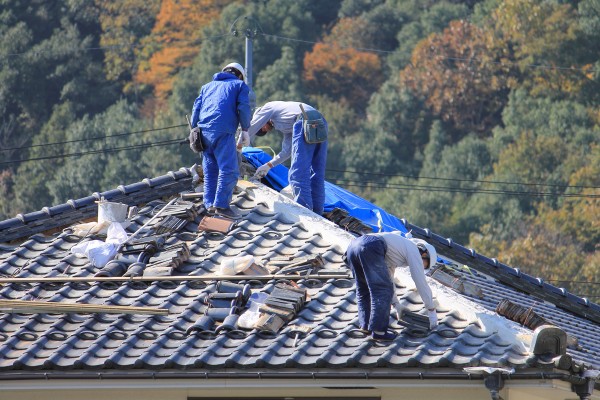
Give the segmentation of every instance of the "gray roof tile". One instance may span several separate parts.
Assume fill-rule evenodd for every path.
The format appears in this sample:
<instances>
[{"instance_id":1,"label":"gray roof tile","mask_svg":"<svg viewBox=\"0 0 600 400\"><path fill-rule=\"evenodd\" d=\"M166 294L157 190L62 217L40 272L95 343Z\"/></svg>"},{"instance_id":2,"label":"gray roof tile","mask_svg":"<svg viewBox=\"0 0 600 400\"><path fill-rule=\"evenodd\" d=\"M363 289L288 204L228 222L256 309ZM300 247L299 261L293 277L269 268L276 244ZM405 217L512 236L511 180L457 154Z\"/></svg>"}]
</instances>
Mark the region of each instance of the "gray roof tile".
<instances>
[{"instance_id":1,"label":"gray roof tile","mask_svg":"<svg viewBox=\"0 0 600 400\"><path fill-rule=\"evenodd\" d=\"M497 331L486 329L441 300L438 309L440 326L427 336L393 321L391 326L399 331L399 337L390 344L374 343L358 330L357 309L353 279L324 279L298 279L299 286L307 289L309 300L293 319L276 334L257 330L192 330L209 307L201 300L218 289L214 282L169 280L141 281L11 283L0 286L0 299L31 299L61 302L158 307L171 310L168 316L95 314L0 314L0 371L114 371L141 370L228 371L335 371L351 368L367 370L382 368L398 370L405 368L462 370L465 366L482 366L553 369L548 360L529 354L526 346L517 344ZM92 278L98 271L87 258L72 254L70 249L82 239L70 233L67 226L97 213L97 200L102 197L110 201L123 201L140 207L126 231L134 233L150 220L167 202L156 200L188 189L192 180L189 171L182 170L52 207L0 223L0 236L12 243L0 246L0 274L22 278L65 277ZM327 269L347 270L342 261L344 249L331 235L316 232L286 213L272 211L249 190L238 193L232 202L244 216L227 234L196 231L202 217L198 216L177 231L165 231L166 246L178 246L185 241L189 250L189 259L179 251L162 249L151 258L174 263L175 274L193 277L216 273L222 261L250 253L260 263L285 256L292 261L320 253ZM593 319L598 306L473 251L422 228L411 226L415 236L428 238L446 259L469 265L472 270L454 269L467 281L482 289L483 298L462 295L466 301L484 307L492 316L499 301L506 297L522 305L535 306L538 313L577 339L579 347L570 347L567 352L579 363L600 367L600 340L597 334L598 322ZM423 303L415 291L398 285L395 292L403 305L415 312L423 311ZM258 281L250 276L242 283L249 283L254 291L272 292L276 281ZM57 227L65 228L62 232L46 236L39 233ZM295 330L292 325L310 325L310 332ZM121 258L126 264L136 260L137 253ZM30 229L34 221L43 221L43 225Z\"/></svg>"}]
</instances>

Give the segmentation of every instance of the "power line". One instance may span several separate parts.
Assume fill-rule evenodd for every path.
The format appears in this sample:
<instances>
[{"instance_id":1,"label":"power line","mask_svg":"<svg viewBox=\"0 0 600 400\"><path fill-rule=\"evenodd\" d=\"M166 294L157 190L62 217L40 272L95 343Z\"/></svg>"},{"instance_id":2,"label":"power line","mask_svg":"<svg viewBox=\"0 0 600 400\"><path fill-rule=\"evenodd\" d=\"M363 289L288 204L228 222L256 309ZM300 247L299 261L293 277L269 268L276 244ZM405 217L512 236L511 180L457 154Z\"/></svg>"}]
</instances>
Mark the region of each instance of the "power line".
<instances>
[{"instance_id":1,"label":"power line","mask_svg":"<svg viewBox=\"0 0 600 400\"><path fill-rule=\"evenodd\" d=\"M506 195L536 197L556 197L579 198L600 198L600 195L566 194L543 192L513 191L503 190L472 188L456 188L444 186L421 185L409 184L387 184L382 182L372 181L359 181L343 179L338 179L330 182L350 187L367 187L373 189L382 189L405 190L452 193L483 194ZM65 154L40 157L18 160L0 162L0 165L6 165L25 162L76 157L93 154L106 154L121 151L142 149L152 147L183 143L181 139L170 139L167 140L145 144L113 148L101 149Z\"/></svg>"},{"instance_id":2,"label":"power line","mask_svg":"<svg viewBox=\"0 0 600 400\"><path fill-rule=\"evenodd\" d=\"M550 282L572 283L581 284L590 284L599 285L600 283L600 282L592 281L579 281L569 280L549 279L545 279L545 281Z\"/></svg>"},{"instance_id":3,"label":"power line","mask_svg":"<svg viewBox=\"0 0 600 400\"><path fill-rule=\"evenodd\" d=\"M490 60L485 60L474 57L467 58L459 57L441 56L439 55L435 57L443 60L467 62L470 63L474 61L489 63L501 66L516 66L529 68L555 70L560 71L581 71L582 67L572 67L554 66L538 64L531 64L521 65L517 62L502 62ZM262 29L255 34L260 35L278 40L283 40L307 44L320 44L329 45L334 44L342 48L353 49L359 51L386 54L393 54L396 50L384 50L375 48L361 47L340 44L336 42L324 43L326 42L300 39L265 33ZM109 46L96 46L79 49L75 49L81 52L86 51L113 50L126 47L137 48L141 45L127 44L116 44ZM0 58L5 58L25 55L30 53L35 54L48 53L54 50L26 50L28 51L17 53L8 53L0 56ZM223 38L231 35L231 32L200 39L199 42ZM588 73L596 72L596 69L585 70Z\"/></svg>"},{"instance_id":4,"label":"power line","mask_svg":"<svg viewBox=\"0 0 600 400\"><path fill-rule=\"evenodd\" d=\"M137 48L142 46L139 44L114 44L116 45L104 46L94 46L82 48L72 47L73 52L81 52L105 50L111 50L121 48ZM30 49L24 52L14 53L0 54L0 59L3 58L22 56L30 54L37 54L52 53L56 50L34 50ZM195 42L201 42L207 40L211 40L220 38L231 35L228 33L224 33L226 34L217 35L200 39Z\"/></svg>"},{"instance_id":5,"label":"power line","mask_svg":"<svg viewBox=\"0 0 600 400\"><path fill-rule=\"evenodd\" d=\"M339 179L332 182L338 184L336 183L342 182L343 186L354 187L366 187L376 189L410 190L419 191L454 193L481 194L508 195L534 197L557 197L580 198L600 198L600 195L566 194L543 192L510 191L502 190L474 189L462 188L455 188L439 186L415 185L409 184L403 185L385 184L378 182L366 182ZM376 185L367 186L366 184L376 183Z\"/></svg>"},{"instance_id":6,"label":"power line","mask_svg":"<svg viewBox=\"0 0 600 400\"><path fill-rule=\"evenodd\" d=\"M155 147L181 143L181 139L172 139L164 141L149 143L145 144L129 146L95 150L51 156L40 157L20 160L14 160L10 161L0 162L0 165L8 165L14 163L45 160L63 158L76 157L93 154L106 154L121 151L129 150L142 149L151 147Z\"/></svg>"},{"instance_id":7,"label":"power line","mask_svg":"<svg viewBox=\"0 0 600 400\"><path fill-rule=\"evenodd\" d=\"M507 190L471 188L463 188L440 186L405 184L390 184L382 182L372 181L359 181L342 179L338 179L337 182L348 182L350 186L358 186L374 188L405 189L418 189L430 191L436 191L470 193L504 194L511 195L538 196L542 197L547 196L574 197L580 197L599 198L600 195L566 194L548 192L511 191ZM371 186L367 184L376 184Z\"/></svg>"},{"instance_id":8,"label":"power line","mask_svg":"<svg viewBox=\"0 0 600 400\"><path fill-rule=\"evenodd\" d=\"M326 45L335 44L342 48L347 48L356 50L360 51L391 54L395 52L393 51L384 50L372 48L364 48L346 45L342 45L335 42L330 43L311 41L305 40L286 37L276 35L268 34L261 32L263 36L290 41L303 43L308 44L322 44Z\"/></svg>"},{"instance_id":9,"label":"power line","mask_svg":"<svg viewBox=\"0 0 600 400\"><path fill-rule=\"evenodd\" d=\"M397 174L380 173L348 170L327 169L326 171L358 174L378 176L395 177L402 177L416 179L445 180L443 181L465 182L487 183L498 184L506 184L532 186L542 186L555 187L563 189L574 188L582 188L599 189L600 187L594 186L572 185L545 184L541 183L514 182L504 181L482 180L477 180L454 178L446 178L425 176L421 176Z\"/></svg>"},{"instance_id":10,"label":"power line","mask_svg":"<svg viewBox=\"0 0 600 400\"><path fill-rule=\"evenodd\" d=\"M501 66L515 66L528 68L543 69L562 71L581 71L584 69L580 67L573 67L553 66L537 64L529 64L521 65L517 62L502 62L490 60L489 61L474 57L469 58L453 57L437 55L436 58L443 60L468 62L470 63L474 61L494 64ZM334 44L342 48L347 48L367 52L391 54L396 51L392 51L370 48L364 48L340 44L335 42L328 43L298 39L276 35L261 33L264 37L265 36L280 40L284 40L309 44L320 44L329 45ZM595 69L586 70L586 73L597 72Z\"/></svg>"},{"instance_id":11,"label":"power line","mask_svg":"<svg viewBox=\"0 0 600 400\"><path fill-rule=\"evenodd\" d=\"M176 125L160 128L156 128L137 131L117 134L105 136L99 136L81 139L70 140L68 141L53 142L19 147L7 148L0 149L0 151L20 150L37 147L45 147L51 145L60 145L80 142L96 140L100 140L131 135L135 134L152 132L157 131L164 130L186 126L188 124L182 124L180 125Z\"/></svg>"}]
</instances>

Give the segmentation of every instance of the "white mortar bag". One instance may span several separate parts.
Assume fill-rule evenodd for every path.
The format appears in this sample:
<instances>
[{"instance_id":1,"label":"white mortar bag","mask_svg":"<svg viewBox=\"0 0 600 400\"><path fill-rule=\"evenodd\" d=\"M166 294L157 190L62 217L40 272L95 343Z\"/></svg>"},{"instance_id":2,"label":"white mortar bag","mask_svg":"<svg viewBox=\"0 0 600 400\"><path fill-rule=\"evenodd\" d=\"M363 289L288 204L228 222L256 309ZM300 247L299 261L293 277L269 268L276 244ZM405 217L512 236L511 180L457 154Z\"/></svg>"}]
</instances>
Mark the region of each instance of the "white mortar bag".
<instances>
[{"instance_id":1,"label":"white mortar bag","mask_svg":"<svg viewBox=\"0 0 600 400\"><path fill-rule=\"evenodd\" d=\"M254 262L254 257L251 255L245 255L247 256L238 257L222 261L219 268L219 275L235 275L241 273L250 267Z\"/></svg>"},{"instance_id":2,"label":"white mortar bag","mask_svg":"<svg viewBox=\"0 0 600 400\"><path fill-rule=\"evenodd\" d=\"M128 204L116 203L102 200L98 202L98 223L102 223L106 221L111 222L115 222L122 223L126 221L128 208Z\"/></svg>"}]
</instances>

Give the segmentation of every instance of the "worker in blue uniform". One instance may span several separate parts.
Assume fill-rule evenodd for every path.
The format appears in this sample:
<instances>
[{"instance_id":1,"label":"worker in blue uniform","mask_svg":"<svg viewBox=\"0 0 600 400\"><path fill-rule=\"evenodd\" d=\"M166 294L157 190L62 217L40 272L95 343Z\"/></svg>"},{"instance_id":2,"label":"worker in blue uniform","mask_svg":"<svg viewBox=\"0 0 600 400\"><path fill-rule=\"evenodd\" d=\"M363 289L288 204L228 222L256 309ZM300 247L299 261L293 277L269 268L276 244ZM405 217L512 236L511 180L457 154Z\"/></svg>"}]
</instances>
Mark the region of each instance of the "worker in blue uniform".
<instances>
[{"instance_id":1,"label":"worker in blue uniform","mask_svg":"<svg viewBox=\"0 0 600 400\"><path fill-rule=\"evenodd\" d=\"M245 82L246 77L244 68L239 63L232 63L225 66L221 72L215 74L212 81L204 85L194 103L191 120L192 129L200 129L203 144L204 204L210 214L216 214L234 218L238 215L231 209L230 202L238 179L239 173L235 135L239 124L242 130L239 141L241 145L248 146L250 142L248 132L252 115L249 100L249 88Z\"/></svg>"},{"instance_id":2,"label":"worker in blue uniform","mask_svg":"<svg viewBox=\"0 0 600 400\"><path fill-rule=\"evenodd\" d=\"M291 163L289 171L289 183L296 202L320 215L324 212L325 191L324 184L327 153L327 142L326 138L328 127L325 118L313 107L305 103L290 101L273 101L265 104L254 113L248 133L252 142L256 136L263 136L273 129L279 131L283 136L281 151L269 162L259 167L256 172L255 176L262 179L272 167L282 163L291 157ZM306 133L306 123L307 119L318 121L320 132L326 139L317 142L308 140Z\"/></svg>"}]
</instances>

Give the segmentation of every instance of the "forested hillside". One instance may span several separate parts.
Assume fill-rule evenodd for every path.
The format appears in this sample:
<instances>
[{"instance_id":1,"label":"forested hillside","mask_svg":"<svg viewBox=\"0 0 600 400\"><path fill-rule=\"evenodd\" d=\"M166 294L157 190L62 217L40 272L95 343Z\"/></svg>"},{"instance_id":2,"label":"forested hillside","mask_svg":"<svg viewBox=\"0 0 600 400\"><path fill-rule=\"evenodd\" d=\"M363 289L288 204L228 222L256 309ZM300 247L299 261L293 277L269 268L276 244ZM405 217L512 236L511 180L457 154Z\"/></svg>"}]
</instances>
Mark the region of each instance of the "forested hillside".
<instances>
[{"instance_id":1,"label":"forested hillside","mask_svg":"<svg viewBox=\"0 0 600 400\"><path fill-rule=\"evenodd\" d=\"M245 36L253 37L253 85L258 105L271 100L301 100L319 107L330 124L330 140L327 179L372 201L392 213L523 270L599 302L600 240L600 0L469 0L247 0L68 0L42 1L0 0L0 220L194 164L194 154L179 141L187 136L186 118L201 85L229 61L244 63ZM278 148L278 139L265 137L256 144Z\"/></svg>"}]
</instances>

